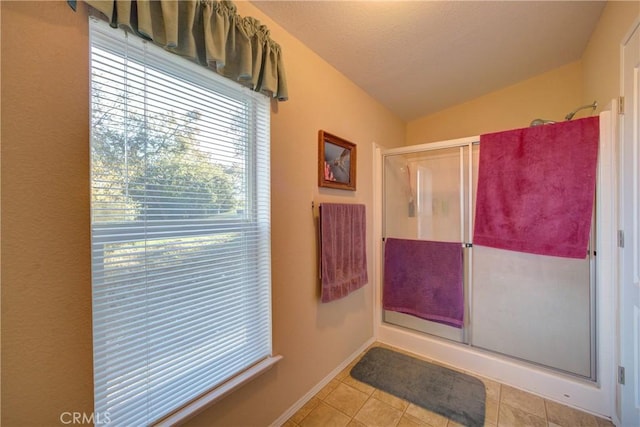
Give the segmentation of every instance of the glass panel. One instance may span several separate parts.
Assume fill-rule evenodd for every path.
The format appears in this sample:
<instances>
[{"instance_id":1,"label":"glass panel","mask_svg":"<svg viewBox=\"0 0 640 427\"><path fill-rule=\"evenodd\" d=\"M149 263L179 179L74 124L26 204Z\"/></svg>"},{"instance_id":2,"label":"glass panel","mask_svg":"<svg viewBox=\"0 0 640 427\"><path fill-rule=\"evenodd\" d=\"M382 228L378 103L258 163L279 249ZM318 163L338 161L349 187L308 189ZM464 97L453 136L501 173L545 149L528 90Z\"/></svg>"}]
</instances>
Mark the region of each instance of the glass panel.
<instances>
[{"instance_id":1,"label":"glass panel","mask_svg":"<svg viewBox=\"0 0 640 427\"><path fill-rule=\"evenodd\" d=\"M478 246L474 246L472 317L473 345L490 350L586 377L591 377L591 319L589 260L580 260L530 254Z\"/></svg>"},{"instance_id":2,"label":"glass panel","mask_svg":"<svg viewBox=\"0 0 640 427\"><path fill-rule=\"evenodd\" d=\"M461 242L463 238L465 212L462 207L466 205L463 183L468 180L462 156L463 150L459 147L454 147L406 154L384 156L384 237L453 242ZM401 313L384 311L384 318L386 322L461 342L465 339L461 329L425 320Z\"/></svg>"},{"instance_id":3,"label":"glass panel","mask_svg":"<svg viewBox=\"0 0 640 427\"><path fill-rule=\"evenodd\" d=\"M416 153L386 156L384 177L385 193L384 203L385 237L455 242L462 240L461 180L461 148L455 147Z\"/></svg>"}]
</instances>

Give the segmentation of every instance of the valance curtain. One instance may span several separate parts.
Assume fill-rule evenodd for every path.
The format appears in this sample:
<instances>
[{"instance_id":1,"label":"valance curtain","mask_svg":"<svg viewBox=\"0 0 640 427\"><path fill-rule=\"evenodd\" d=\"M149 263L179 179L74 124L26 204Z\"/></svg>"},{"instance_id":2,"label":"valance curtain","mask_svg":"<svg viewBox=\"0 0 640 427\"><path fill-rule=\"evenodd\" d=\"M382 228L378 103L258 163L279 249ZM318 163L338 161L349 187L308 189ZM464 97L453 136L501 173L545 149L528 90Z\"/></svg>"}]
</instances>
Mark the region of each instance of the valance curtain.
<instances>
[{"instance_id":1,"label":"valance curtain","mask_svg":"<svg viewBox=\"0 0 640 427\"><path fill-rule=\"evenodd\" d=\"M283 101L288 99L288 94L281 47L270 38L269 29L255 18L238 16L235 4L230 1L198 0L85 0L85 2L106 16L112 27L123 28L168 50L207 67L256 91ZM70 6L75 8L75 2L69 1Z\"/></svg>"}]
</instances>

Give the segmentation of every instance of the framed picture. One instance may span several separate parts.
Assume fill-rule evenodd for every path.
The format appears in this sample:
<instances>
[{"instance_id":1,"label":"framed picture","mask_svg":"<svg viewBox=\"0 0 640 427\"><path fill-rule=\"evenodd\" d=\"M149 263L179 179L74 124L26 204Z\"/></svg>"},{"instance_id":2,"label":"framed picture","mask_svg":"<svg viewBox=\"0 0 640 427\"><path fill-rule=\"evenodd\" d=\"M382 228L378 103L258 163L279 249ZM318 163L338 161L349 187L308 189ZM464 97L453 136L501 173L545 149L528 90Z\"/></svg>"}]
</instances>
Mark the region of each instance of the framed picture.
<instances>
[{"instance_id":1,"label":"framed picture","mask_svg":"<svg viewBox=\"0 0 640 427\"><path fill-rule=\"evenodd\" d=\"M319 154L318 163L318 186L325 187L349 190L356 190L356 145L341 138L321 130L318 132L318 150Z\"/></svg>"}]
</instances>

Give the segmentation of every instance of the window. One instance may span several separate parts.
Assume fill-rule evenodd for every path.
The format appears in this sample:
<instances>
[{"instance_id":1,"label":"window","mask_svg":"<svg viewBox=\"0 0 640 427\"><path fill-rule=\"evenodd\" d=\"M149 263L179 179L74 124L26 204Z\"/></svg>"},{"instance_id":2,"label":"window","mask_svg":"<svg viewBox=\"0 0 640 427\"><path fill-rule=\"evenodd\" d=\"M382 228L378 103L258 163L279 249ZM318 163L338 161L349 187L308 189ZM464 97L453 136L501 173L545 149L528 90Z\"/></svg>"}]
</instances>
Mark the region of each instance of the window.
<instances>
[{"instance_id":1,"label":"window","mask_svg":"<svg viewBox=\"0 0 640 427\"><path fill-rule=\"evenodd\" d=\"M143 425L153 423L271 356L269 140L269 100L198 65L91 18L91 102L92 266L95 410L116 425Z\"/></svg>"}]
</instances>

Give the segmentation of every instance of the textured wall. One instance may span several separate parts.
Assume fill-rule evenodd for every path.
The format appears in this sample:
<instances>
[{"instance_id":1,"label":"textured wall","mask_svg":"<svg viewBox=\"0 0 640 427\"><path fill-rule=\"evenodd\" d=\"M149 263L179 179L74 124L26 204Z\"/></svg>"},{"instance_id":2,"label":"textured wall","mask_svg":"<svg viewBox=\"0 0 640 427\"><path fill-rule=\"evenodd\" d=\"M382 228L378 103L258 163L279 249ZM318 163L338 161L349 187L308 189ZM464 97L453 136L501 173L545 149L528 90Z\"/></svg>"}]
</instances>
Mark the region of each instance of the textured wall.
<instances>
[{"instance_id":1,"label":"textured wall","mask_svg":"<svg viewBox=\"0 0 640 427\"><path fill-rule=\"evenodd\" d=\"M86 15L71 12L64 2L3 2L2 10L2 257L2 424L9 426L56 425L64 411L92 413L92 379L90 253L89 196L88 60Z\"/></svg>"}]
</instances>

